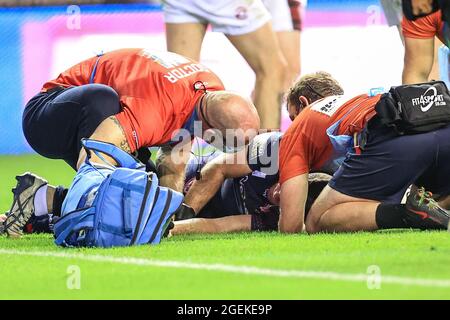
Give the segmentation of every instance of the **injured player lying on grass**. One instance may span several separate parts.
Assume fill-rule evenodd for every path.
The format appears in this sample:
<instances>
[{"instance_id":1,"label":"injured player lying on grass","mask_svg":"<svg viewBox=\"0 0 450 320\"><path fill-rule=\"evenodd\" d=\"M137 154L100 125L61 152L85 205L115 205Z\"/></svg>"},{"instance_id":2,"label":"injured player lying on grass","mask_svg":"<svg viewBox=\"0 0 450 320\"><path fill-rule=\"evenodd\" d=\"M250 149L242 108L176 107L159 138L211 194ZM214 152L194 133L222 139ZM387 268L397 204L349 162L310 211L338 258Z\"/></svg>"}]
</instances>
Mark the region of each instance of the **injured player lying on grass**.
<instances>
[{"instance_id":1,"label":"injured player lying on grass","mask_svg":"<svg viewBox=\"0 0 450 320\"><path fill-rule=\"evenodd\" d=\"M176 217L173 228L170 232L171 235L194 233L214 233L252 231L277 231L280 212L280 186L278 182L278 170L271 174L256 170L244 164L227 164L226 162L232 156L216 152L206 157L192 157L187 167L185 190L185 203L183 208ZM331 178L329 174L316 172L309 175L309 181L308 196L306 206L306 212ZM261 141L276 141L279 137L280 133L267 133L257 136L251 147L258 143L261 148ZM201 168L201 174L198 173Z\"/></svg>"}]
</instances>

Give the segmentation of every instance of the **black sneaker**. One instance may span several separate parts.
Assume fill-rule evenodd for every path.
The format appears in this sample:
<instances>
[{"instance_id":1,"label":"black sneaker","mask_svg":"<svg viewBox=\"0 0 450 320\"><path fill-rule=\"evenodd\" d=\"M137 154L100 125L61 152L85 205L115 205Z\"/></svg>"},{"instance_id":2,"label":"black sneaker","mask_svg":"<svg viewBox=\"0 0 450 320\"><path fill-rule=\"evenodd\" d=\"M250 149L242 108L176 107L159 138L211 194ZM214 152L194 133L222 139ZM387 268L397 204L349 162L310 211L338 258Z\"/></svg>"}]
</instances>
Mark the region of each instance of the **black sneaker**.
<instances>
[{"instance_id":1,"label":"black sneaker","mask_svg":"<svg viewBox=\"0 0 450 320\"><path fill-rule=\"evenodd\" d=\"M432 228L437 225L448 229L450 220L450 212L440 207L438 203L432 198L432 193L426 191L423 187L418 189L413 193L412 191L408 196L406 202L406 207L410 213L421 220L425 225L428 224Z\"/></svg>"},{"instance_id":2,"label":"black sneaker","mask_svg":"<svg viewBox=\"0 0 450 320\"><path fill-rule=\"evenodd\" d=\"M4 223L4 228L8 236L15 238L21 237L23 233L23 229L33 215L35 210L34 205L34 197L38 189L48 183L46 180L28 172L16 177L17 185L12 190L14 197L13 203L9 212L6 213L6 220Z\"/></svg>"}]
</instances>

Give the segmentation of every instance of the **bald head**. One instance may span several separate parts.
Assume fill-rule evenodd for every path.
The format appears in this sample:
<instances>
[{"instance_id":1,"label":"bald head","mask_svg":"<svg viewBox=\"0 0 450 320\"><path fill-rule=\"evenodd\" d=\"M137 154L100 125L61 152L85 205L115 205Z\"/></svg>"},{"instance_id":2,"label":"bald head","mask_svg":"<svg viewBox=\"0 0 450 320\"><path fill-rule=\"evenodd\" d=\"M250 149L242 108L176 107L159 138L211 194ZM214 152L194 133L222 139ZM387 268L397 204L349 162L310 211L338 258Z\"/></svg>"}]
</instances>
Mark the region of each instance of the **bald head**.
<instances>
[{"instance_id":1,"label":"bald head","mask_svg":"<svg viewBox=\"0 0 450 320\"><path fill-rule=\"evenodd\" d=\"M206 119L206 122L214 128L224 131L227 129L241 129L245 131L250 130L248 129L258 130L260 126L260 120L254 104L249 100L235 93L224 91L214 91L206 94L203 106L203 115Z\"/></svg>"}]
</instances>

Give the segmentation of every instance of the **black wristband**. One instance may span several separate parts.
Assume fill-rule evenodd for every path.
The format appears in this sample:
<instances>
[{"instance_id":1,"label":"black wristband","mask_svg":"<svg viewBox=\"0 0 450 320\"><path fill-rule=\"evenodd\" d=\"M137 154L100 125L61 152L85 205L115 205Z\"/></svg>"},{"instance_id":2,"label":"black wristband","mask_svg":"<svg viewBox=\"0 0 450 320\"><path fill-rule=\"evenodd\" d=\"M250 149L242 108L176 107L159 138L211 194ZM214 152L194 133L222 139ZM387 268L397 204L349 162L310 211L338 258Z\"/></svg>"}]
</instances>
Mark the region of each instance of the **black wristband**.
<instances>
[{"instance_id":1,"label":"black wristband","mask_svg":"<svg viewBox=\"0 0 450 320\"><path fill-rule=\"evenodd\" d=\"M194 218L196 214L192 207L184 203L182 203L182 204L175 214L175 219L176 221L180 220L184 220Z\"/></svg>"}]
</instances>

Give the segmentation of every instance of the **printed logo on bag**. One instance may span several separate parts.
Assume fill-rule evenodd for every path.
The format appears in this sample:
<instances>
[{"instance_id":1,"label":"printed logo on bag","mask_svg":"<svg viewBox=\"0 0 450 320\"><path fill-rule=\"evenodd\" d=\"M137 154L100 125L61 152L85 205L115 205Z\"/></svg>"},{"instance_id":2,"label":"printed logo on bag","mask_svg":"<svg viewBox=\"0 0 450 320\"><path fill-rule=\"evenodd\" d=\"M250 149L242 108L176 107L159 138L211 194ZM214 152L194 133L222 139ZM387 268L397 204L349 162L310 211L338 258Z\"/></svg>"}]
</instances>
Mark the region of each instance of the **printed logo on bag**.
<instances>
[{"instance_id":1,"label":"printed logo on bag","mask_svg":"<svg viewBox=\"0 0 450 320\"><path fill-rule=\"evenodd\" d=\"M436 106L445 106L447 105L445 101L444 102L444 98L443 94L438 94L436 87L432 86L426 90L420 97L412 99L412 105L415 106L419 106L422 112L427 112L431 107Z\"/></svg>"}]
</instances>

